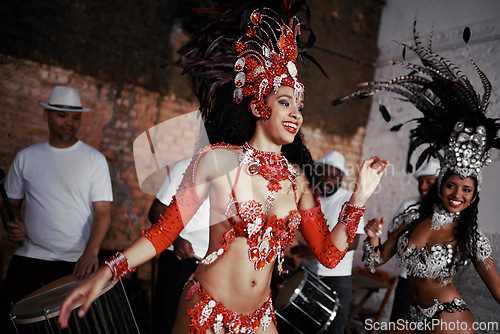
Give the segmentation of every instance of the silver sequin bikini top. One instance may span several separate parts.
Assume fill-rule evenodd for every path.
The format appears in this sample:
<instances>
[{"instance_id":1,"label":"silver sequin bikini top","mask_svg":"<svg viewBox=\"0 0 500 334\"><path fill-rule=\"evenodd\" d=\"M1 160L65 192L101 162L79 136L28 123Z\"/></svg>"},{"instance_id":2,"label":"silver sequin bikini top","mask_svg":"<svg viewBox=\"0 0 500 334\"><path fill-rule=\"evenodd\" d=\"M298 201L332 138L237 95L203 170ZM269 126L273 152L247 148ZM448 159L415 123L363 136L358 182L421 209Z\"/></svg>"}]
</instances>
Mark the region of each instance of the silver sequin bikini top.
<instances>
[{"instance_id":1,"label":"silver sequin bikini top","mask_svg":"<svg viewBox=\"0 0 500 334\"><path fill-rule=\"evenodd\" d=\"M420 250L416 245L408 246L408 239L409 231L405 231L398 239L397 249L398 261L399 265L406 264L406 275L422 278L434 278L444 285L448 284L456 273L458 266L467 264L459 260L459 253L457 249L450 244L437 244L430 247L430 250L428 244L424 244ZM478 231L479 235L478 241L476 245L476 260L481 261L485 264L488 269L491 267L491 256L492 250L489 239L480 231Z\"/></svg>"},{"instance_id":2,"label":"silver sequin bikini top","mask_svg":"<svg viewBox=\"0 0 500 334\"><path fill-rule=\"evenodd\" d=\"M437 244L430 247L426 244L420 249L415 245L408 247L408 239L409 231L405 231L398 239L397 251L399 264L405 264L407 269L407 275L422 278L433 278L438 280L445 286L455 274L459 264L458 259L458 251L450 244L445 245L441 244Z\"/></svg>"},{"instance_id":3,"label":"silver sequin bikini top","mask_svg":"<svg viewBox=\"0 0 500 334\"><path fill-rule=\"evenodd\" d=\"M405 231L398 239L397 248L398 262L400 265L405 264L407 269L407 275L422 278L433 278L438 280L441 284L445 285L449 283L456 273L457 269L459 265L465 265L464 261L459 261L459 254L458 249L450 244L436 244L430 247L426 244L420 249L415 245L408 247L408 239L409 231ZM488 268L491 265L487 259L491 259L492 249L488 239L483 233L479 231L479 238L476 247L477 260L484 262Z\"/></svg>"}]
</instances>

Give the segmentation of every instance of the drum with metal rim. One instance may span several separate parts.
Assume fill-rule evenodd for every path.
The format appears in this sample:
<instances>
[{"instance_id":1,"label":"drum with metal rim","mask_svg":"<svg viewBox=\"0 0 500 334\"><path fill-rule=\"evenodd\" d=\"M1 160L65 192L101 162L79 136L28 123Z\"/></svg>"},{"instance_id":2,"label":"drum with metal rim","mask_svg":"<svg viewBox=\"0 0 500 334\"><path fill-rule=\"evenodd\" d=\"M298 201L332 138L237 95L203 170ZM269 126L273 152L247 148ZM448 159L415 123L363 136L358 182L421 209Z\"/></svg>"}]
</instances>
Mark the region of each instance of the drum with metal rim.
<instances>
[{"instance_id":1,"label":"drum with metal rim","mask_svg":"<svg viewBox=\"0 0 500 334\"><path fill-rule=\"evenodd\" d=\"M93 302L86 315L81 319L77 314L77 309L82 304L77 304L72 311L68 321L68 330L62 330L57 322L62 303L72 290L85 281L76 281L74 275L68 275L49 284L35 291L15 304L11 312L11 319L18 333L22 334L27 333L70 333L89 334L93 333L126 334L132 334L139 333L139 331L121 280L108 282L97 299Z\"/></svg>"},{"instance_id":2,"label":"drum with metal rim","mask_svg":"<svg viewBox=\"0 0 500 334\"><path fill-rule=\"evenodd\" d=\"M336 316L339 303L337 293L325 284L314 274L303 267L285 280L274 299L274 303L278 325L277 328L279 333L302 334L321 333L327 329Z\"/></svg>"}]
</instances>

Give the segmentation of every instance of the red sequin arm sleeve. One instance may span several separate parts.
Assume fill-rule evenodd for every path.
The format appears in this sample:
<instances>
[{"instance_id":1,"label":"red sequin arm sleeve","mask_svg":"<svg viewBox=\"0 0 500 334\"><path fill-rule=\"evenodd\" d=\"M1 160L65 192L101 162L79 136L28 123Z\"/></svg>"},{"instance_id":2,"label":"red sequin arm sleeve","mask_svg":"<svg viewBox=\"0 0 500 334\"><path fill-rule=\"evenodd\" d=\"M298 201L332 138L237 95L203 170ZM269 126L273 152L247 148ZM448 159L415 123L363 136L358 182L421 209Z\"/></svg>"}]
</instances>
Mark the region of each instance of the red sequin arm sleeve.
<instances>
[{"instance_id":1,"label":"red sequin arm sleeve","mask_svg":"<svg viewBox=\"0 0 500 334\"><path fill-rule=\"evenodd\" d=\"M321 209L320 202L316 200L318 206L310 210L300 211L302 222L300 226L301 233L320 263L330 269L335 267L343 258L347 251L348 247L342 251L335 246L330 237L330 232L327 224ZM364 208L356 207L351 205L346 202L343 206L339 218L339 222L343 223L347 228L347 241L350 245L353 242L359 222L364 212Z\"/></svg>"},{"instance_id":2,"label":"red sequin arm sleeve","mask_svg":"<svg viewBox=\"0 0 500 334\"><path fill-rule=\"evenodd\" d=\"M194 215L206 198L203 199L197 194L194 180L194 170L199 160L200 154L192 160L186 171L180 186L177 191L170 204L165 211L160 217L159 221L148 229L143 231L140 235L147 238L154 246L157 254L161 253L165 249L170 246L185 226Z\"/></svg>"}]
</instances>

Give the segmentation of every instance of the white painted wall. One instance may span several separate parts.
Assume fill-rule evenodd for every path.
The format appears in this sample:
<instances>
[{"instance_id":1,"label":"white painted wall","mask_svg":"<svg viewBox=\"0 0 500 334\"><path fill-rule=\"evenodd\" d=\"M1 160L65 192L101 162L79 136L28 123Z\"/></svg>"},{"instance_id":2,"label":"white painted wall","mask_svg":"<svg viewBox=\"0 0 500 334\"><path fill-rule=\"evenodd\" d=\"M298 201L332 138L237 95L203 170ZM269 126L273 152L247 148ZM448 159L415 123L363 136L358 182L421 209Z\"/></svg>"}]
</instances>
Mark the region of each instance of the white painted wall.
<instances>
[{"instance_id":1,"label":"white painted wall","mask_svg":"<svg viewBox=\"0 0 500 334\"><path fill-rule=\"evenodd\" d=\"M462 35L464 27L469 26L473 32L469 43L470 54L478 65L488 76L493 86L488 115L498 117L500 113L500 65L499 61L500 47L500 1L494 0L471 1L465 0L436 0L430 1L388 0L382 15L378 44L380 51L379 61L392 60L401 60L402 47L393 41L412 42L412 33L413 21L417 19L417 29L423 41L428 41L431 33L433 50L458 65L468 76L479 94L483 93L481 83L470 62ZM391 126L415 116L422 116L411 104L401 102L394 99L395 95L385 94L375 95L363 147L363 156L367 157L376 153L393 162L393 167L383 181L381 191L369 203L371 215L392 217L400 202L407 197L417 195L416 182L411 175L405 174L405 162L408 144L408 131L413 127L410 123L397 133L387 131ZM499 180L500 164L497 160L487 168L481 196L480 225L484 232L500 232L500 199L500 184ZM398 74L407 73L396 66L379 66L376 72L376 79L389 79ZM378 110L379 102L387 106L393 116L393 121L389 124L383 120ZM408 49L406 59L411 62L420 62Z\"/></svg>"}]
</instances>

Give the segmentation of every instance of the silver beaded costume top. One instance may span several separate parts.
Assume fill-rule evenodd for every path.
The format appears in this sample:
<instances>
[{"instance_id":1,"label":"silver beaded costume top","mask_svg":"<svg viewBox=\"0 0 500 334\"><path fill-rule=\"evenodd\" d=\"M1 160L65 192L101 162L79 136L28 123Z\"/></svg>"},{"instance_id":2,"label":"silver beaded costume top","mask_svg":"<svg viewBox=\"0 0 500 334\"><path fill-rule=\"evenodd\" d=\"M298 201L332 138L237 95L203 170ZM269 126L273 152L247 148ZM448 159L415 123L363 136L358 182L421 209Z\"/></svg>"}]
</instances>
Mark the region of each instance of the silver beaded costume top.
<instances>
[{"instance_id":1,"label":"silver beaded costume top","mask_svg":"<svg viewBox=\"0 0 500 334\"><path fill-rule=\"evenodd\" d=\"M420 249L415 245L409 246L409 231L405 231L398 239L397 246L397 252L398 262L400 265L405 264L408 276L414 276L420 278L430 278L437 279L441 284L445 285L449 283L456 273L458 266L467 264L463 261L460 261L460 255L458 250L450 244L437 244L430 246L426 243ZM483 233L479 231L479 235L478 242L476 246L476 260L481 261L489 268L491 265L491 260L492 248L488 239Z\"/></svg>"}]
</instances>

